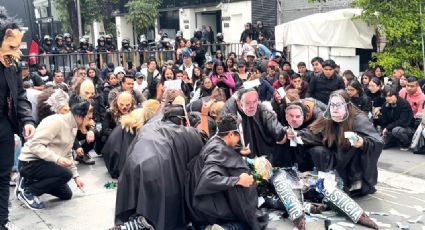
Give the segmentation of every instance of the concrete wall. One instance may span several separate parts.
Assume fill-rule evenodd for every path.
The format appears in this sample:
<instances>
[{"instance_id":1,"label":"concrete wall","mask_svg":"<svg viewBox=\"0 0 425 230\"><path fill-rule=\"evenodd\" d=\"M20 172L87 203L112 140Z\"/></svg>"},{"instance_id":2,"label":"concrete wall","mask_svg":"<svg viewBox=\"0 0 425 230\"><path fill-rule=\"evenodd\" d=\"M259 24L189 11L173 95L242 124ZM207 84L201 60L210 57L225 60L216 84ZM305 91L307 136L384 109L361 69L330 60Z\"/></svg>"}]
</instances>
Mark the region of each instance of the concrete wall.
<instances>
[{"instance_id":1,"label":"concrete wall","mask_svg":"<svg viewBox=\"0 0 425 230\"><path fill-rule=\"evenodd\" d=\"M244 29L244 24L252 21L252 12L251 1L241 1L243 2L227 3L221 4L222 16L222 29L225 42L239 42L241 33Z\"/></svg>"},{"instance_id":2,"label":"concrete wall","mask_svg":"<svg viewBox=\"0 0 425 230\"><path fill-rule=\"evenodd\" d=\"M121 43L124 38L130 39L130 44L134 44L133 32L133 28L131 23L129 23L125 20L124 16L117 16L116 19L117 39L117 43L118 49L121 49Z\"/></svg>"},{"instance_id":3,"label":"concrete wall","mask_svg":"<svg viewBox=\"0 0 425 230\"><path fill-rule=\"evenodd\" d=\"M353 0L329 0L325 3L309 3L308 0L279 0L281 3L281 7L277 6L279 16L278 17L279 20L278 23L279 24L287 22L309 15L316 13L320 13L346 8L350 8Z\"/></svg>"},{"instance_id":4,"label":"concrete wall","mask_svg":"<svg viewBox=\"0 0 425 230\"><path fill-rule=\"evenodd\" d=\"M179 19L180 23L180 28L183 34L183 37L188 39L189 38L193 37L193 32L195 31L196 27L196 16L195 9L180 9L180 15Z\"/></svg>"}]
</instances>

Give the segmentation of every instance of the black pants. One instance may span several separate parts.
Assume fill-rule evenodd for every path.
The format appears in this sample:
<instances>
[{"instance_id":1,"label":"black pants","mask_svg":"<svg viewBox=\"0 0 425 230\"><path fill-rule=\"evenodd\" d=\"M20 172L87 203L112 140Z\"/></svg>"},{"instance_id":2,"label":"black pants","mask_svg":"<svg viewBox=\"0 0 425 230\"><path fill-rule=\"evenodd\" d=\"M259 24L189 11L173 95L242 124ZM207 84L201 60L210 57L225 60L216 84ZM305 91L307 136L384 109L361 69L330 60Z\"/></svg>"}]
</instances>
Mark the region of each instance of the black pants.
<instances>
[{"instance_id":1,"label":"black pants","mask_svg":"<svg viewBox=\"0 0 425 230\"><path fill-rule=\"evenodd\" d=\"M46 193L57 197L63 200L69 200L72 196L72 192L67 183L72 177L72 172L68 169L58 165L52 162L41 160L35 160L37 161L24 162L20 161L19 167L20 171L20 175L25 178L24 183L24 187L35 196L39 196Z\"/></svg>"},{"instance_id":2,"label":"black pants","mask_svg":"<svg viewBox=\"0 0 425 230\"><path fill-rule=\"evenodd\" d=\"M14 161L14 134L12 130L11 125L7 119L3 117L4 118L0 118L0 225L6 224L8 220L8 210L9 190L10 174Z\"/></svg>"},{"instance_id":3,"label":"black pants","mask_svg":"<svg viewBox=\"0 0 425 230\"><path fill-rule=\"evenodd\" d=\"M384 139L385 143L384 148L385 149L398 145L403 148L407 148L410 146L412 139L415 130L409 127L405 128L398 126L389 131L388 131L387 135Z\"/></svg>"}]
</instances>

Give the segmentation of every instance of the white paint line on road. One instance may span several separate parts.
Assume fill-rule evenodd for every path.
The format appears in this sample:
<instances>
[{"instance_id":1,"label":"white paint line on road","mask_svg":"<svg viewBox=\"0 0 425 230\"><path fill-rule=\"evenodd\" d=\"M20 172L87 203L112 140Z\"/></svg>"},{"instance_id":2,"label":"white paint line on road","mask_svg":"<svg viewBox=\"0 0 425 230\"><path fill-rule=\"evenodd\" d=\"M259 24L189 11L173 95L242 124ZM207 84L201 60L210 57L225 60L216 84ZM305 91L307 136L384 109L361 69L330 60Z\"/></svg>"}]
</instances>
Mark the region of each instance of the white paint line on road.
<instances>
[{"instance_id":1,"label":"white paint line on road","mask_svg":"<svg viewBox=\"0 0 425 230\"><path fill-rule=\"evenodd\" d=\"M411 176L406 175L398 173L396 173L381 169L378 169L378 181L385 184L395 188L402 189L400 190L404 193L416 194L425 193L425 180Z\"/></svg>"}]
</instances>

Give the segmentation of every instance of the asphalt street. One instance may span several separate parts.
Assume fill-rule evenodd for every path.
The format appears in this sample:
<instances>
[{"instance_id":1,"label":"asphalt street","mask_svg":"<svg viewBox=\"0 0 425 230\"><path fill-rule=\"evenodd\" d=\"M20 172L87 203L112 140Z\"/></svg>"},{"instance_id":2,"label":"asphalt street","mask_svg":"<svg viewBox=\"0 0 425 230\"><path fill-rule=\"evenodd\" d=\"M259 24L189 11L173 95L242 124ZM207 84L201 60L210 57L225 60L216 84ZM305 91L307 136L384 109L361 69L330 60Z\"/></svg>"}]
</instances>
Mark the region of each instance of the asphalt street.
<instances>
[{"instance_id":1,"label":"asphalt street","mask_svg":"<svg viewBox=\"0 0 425 230\"><path fill-rule=\"evenodd\" d=\"M96 230L104 230L113 226L116 189L108 189L104 188L105 183L113 181L108 175L102 158L98 157L94 166L78 165L79 172L86 185L83 191L79 190L73 182L69 182L75 196L69 201L61 201L49 195L44 195L39 198L48 206L45 210L33 211L29 209L12 196L12 207L10 211L10 220L21 229L37 229ZM397 222L407 225L413 230L425 230L425 218L419 218L425 214L425 155L415 155L410 152L403 152L396 149L383 151L379 163L379 182L376 193L356 200L364 210L372 213L376 212L381 215L374 214L370 216L377 220L383 229L399 229ZM287 219L275 219L270 222L268 229L293 229L292 223ZM324 229L323 217L307 217L307 229ZM350 223L352 222L341 216L334 216L334 213L325 213L326 217L331 219L333 223L343 222ZM367 229L356 224L353 228L345 226L344 229ZM418 223L408 223L417 221L419 219ZM277 214L271 216L277 218Z\"/></svg>"}]
</instances>

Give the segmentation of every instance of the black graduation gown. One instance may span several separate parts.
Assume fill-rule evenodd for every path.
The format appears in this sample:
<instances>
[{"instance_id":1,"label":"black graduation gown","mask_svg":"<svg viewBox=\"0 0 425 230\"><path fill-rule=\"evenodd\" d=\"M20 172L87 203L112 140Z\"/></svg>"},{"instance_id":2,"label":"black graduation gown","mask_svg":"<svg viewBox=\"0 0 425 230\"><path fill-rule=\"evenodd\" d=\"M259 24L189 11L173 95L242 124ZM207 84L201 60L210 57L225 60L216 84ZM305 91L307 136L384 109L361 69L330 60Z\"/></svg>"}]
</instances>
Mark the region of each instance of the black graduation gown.
<instances>
[{"instance_id":1,"label":"black graduation gown","mask_svg":"<svg viewBox=\"0 0 425 230\"><path fill-rule=\"evenodd\" d=\"M116 126L113 130L109 136L101 152L107 169L112 178L118 178L122 169L127 158L127 152L128 148L133 140L135 135L123 130L121 126Z\"/></svg>"},{"instance_id":2,"label":"black graduation gown","mask_svg":"<svg viewBox=\"0 0 425 230\"><path fill-rule=\"evenodd\" d=\"M336 148L331 148L333 161L334 163L333 167L344 182L344 188L350 188L353 182L360 179L362 180L362 190L365 194L373 188L377 184L378 174L377 163L383 148L383 141L366 114L360 113L353 120L352 131L357 133L364 139L364 145L362 149L351 147L348 150L344 149L340 146L336 146ZM315 135L311 133L307 128L299 132L305 145L322 145L322 133ZM336 141L338 143L338 136Z\"/></svg>"},{"instance_id":3,"label":"black graduation gown","mask_svg":"<svg viewBox=\"0 0 425 230\"><path fill-rule=\"evenodd\" d=\"M236 99L232 97L225 104L220 114L227 114L225 113L236 114L234 115L240 114L242 119L241 123L243 128L243 133L245 144L250 146L251 153L249 157L253 158L256 156L260 156L265 155L270 157L275 150L276 142L281 140L286 134L287 127L282 126L279 122L276 116L273 112L268 110L265 106L259 103L256 114L251 117L246 116L243 112L238 109L236 105Z\"/></svg>"},{"instance_id":4,"label":"black graduation gown","mask_svg":"<svg viewBox=\"0 0 425 230\"><path fill-rule=\"evenodd\" d=\"M186 175L187 165L192 158L198 155L203 145L201 136L195 129L176 125L170 122L161 122L149 123L139 132L128 151L128 157L125 163L118 181L118 185L115 216L117 223L127 221L130 216L137 215L143 216L158 230L169 230L186 229L188 221L185 214L184 191L184 187L186 183Z\"/></svg>"},{"instance_id":5,"label":"black graduation gown","mask_svg":"<svg viewBox=\"0 0 425 230\"><path fill-rule=\"evenodd\" d=\"M240 173L249 173L250 170L240 154L227 146L221 138L216 136L209 140L202 150L199 156L193 159L189 165L188 178L190 178L186 187L186 202L190 212L192 221L197 225L205 225L226 222L239 222L251 227L249 229L261 229L256 216L257 204L258 201L257 196L256 186L252 186L248 188L236 186Z\"/></svg>"}]
</instances>

